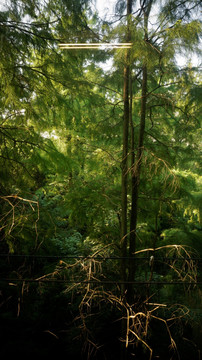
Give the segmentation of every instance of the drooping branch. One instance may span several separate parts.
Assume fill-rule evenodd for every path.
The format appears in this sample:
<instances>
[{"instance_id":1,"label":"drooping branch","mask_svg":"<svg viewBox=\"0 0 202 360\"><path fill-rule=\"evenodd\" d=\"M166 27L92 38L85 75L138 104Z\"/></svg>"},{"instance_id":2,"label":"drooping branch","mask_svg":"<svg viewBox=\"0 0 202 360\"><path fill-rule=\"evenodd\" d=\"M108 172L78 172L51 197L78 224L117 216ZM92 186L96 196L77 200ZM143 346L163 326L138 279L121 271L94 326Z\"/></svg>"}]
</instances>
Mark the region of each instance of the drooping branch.
<instances>
[{"instance_id":1,"label":"drooping branch","mask_svg":"<svg viewBox=\"0 0 202 360\"><path fill-rule=\"evenodd\" d=\"M28 212L25 208L25 205L29 205L33 213L37 214L36 215L36 219L34 223L35 232L36 236L36 244L37 246L38 234L38 230L37 226L39 219L39 202L35 200L31 200L20 196L15 194L11 194L13 195L0 196L0 201L4 203L3 208L4 210L0 218L0 231L3 234L2 239L6 239L7 237L11 237L14 230L17 226L23 227L22 219L24 216L25 222L28 220ZM5 205L7 204L9 208Z\"/></svg>"}]
</instances>

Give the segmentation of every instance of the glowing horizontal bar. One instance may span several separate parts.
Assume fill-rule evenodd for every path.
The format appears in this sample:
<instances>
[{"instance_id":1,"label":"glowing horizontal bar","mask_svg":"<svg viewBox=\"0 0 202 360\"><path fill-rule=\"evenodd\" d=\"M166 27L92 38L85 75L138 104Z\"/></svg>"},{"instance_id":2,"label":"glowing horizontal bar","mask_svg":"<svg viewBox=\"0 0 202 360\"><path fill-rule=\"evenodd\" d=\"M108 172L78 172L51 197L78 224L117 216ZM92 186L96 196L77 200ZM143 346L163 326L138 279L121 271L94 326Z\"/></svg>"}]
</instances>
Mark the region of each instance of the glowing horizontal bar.
<instances>
[{"instance_id":1,"label":"glowing horizontal bar","mask_svg":"<svg viewBox=\"0 0 202 360\"><path fill-rule=\"evenodd\" d=\"M73 46L70 47L66 46L60 46L60 49L69 49L67 50L76 49L100 49L103 47L101 46L96 46L98 47L92 46L94 47L80 46L75 47ZM127 48L129 49L132 47L130 46L114 46L111 48L117 49L115 48L119 49L123 48L123 49Z\"/></svg>"},{"instance_id":2,"label":"glowing horizontal bar","mask_svg":"<svg viewBox=\"0 0 202 360\"><path fill-rule=\"evenodd\" d=\"M74 47L81 46L87 47L90 46L110 46L108 47L115 46L132 46L132 43L62 43L58 45L61 46L76 46Z\"/></svg>"},{"instance_id":3,"label":"glowing horizontal bar","mask_svg":"<svg viewBox=\"0 0 202 360\"><path fill-rule=\"evenodd\" d=\"M132 44L133 43L63 43L59 44L59 46L61 49L100 49L104 47L105 48L131 48Z\"/></svg>"}]
</instances>

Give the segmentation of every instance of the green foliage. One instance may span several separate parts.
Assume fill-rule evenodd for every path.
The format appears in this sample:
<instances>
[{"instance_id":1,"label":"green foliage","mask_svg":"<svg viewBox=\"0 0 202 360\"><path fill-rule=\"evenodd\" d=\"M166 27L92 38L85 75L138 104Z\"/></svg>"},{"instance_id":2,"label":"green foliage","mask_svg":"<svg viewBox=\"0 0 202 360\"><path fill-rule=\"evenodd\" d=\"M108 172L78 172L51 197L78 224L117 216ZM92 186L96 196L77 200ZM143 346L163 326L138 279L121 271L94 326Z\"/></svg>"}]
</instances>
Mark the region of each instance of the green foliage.
<instances>
[{"instance_id":1,"label":"green foliage","mask_svg":"<svg viewBox=\"0 0 202 360\"><path fill-rule=\"evenodd\" d=\"M124 14L126 2L119 1L116 6L117 16L111 23L103 22L94 14L88 1L49 1L13 0L0 13L0 186L0 252L21 256L7 264L0 260L3 277L12 279L33 278L51 279L54 283L25 284L11 282L12 292L3 285L4 305L22 311L32 321L39 320L45 308L49 309L43 319L47 329L60 328L60 321L71 323L73 315L78 319L69 339L76 338L87 323L91 327L91 317L85 309L94 304L94 310L102 309L103 313L92 326L98 337L102 336L99 327L105 326L108 316L113 315L110 306L119 313L121 307L120 290L116 282L120 277L120 261L112 256L120 256L122 126L123 122L123 73L127 49L104 50L64 51L57 47L58 42L73 42L124 41L127 25ZM199 69L192 66L189 59L193 52L199 53L200 22L192 12L201 6L198 1L169 1L162 2L142 2L139 9L134 8L131 20L131 33L130 68L132 76L132 122L130 126L129 137L133 124L136 160L137 156L141 114L143 63L147 68L147 103L138 202L137 240L136 251L165 247L158 252L161 257L177 256L175 272L168 262L155 262L152 272L149 264L150 250L143 252L143 257L136 268L135 280L142 282L151 278L157 282L191 278L191 272L186 263L179 263L189 252L198 257L202 254L201 235L202 208L201 203L200 151L201 88ZM145 296L145 288L136 286L135 301L145 305L151 297L154 303L183 302L184 292L183 287L176 291L175 284L158 286L148 284ZM93 280L111 279L107 289L78 282L89 278ZM152 3L155 20L149 17L147 40L145 36L144 15L148 5ZM102 262L86 259L81 261L73 257L88 257L94 254L113 257ZM128 154L128 179L137 169L137 164L131 164L131 137ZM188 60L183 69L175 62L178 52L185 52ZM131 210L131 183L128 181L128 220ZM104 70L105 61L114 59L110 71ZM192 308L193 302L187 294L186 305ZM109 294L114 295L109 299L110 307L106 306ZM179 252L180 246L184 246L187 251ZM54 280L71 281L63 284ZM79 315L83 322L77 326ZM5 316L11 317L11 313L5 311ZM30 255L42 256L34 259ZM75 355L72 344L71 351Z\"/></svg>"}]
</instances>

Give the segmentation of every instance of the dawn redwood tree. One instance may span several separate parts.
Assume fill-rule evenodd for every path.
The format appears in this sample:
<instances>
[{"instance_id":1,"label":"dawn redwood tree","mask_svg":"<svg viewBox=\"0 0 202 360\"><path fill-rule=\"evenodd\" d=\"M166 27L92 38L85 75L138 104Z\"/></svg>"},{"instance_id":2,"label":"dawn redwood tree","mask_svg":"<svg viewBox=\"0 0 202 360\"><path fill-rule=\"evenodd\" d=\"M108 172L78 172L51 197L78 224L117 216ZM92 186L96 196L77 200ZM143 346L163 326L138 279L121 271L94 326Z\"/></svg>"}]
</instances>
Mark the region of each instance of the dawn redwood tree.
<instances>
[{"instance_id":1,"label":"dawn redwood tree","mask_svg":"<svg viewBox=\"0 0 202 360\"><path fill-rule=\"evenodd\" d=\"M188 136L189 125L186 120L191 122L194 116L193 111L189 111L189 104L183 105L174 97L182 83L182 73L175 61L175 54L183 49L193 51L197 48L200 24L197 19L192 20L191 13L200 2L166 1L161 4L157 1L119 2L118 25L112 28L106 23L98 27L100 33L96 32L96 16L90 19L84 15L85 1L75 3L74 1L41 3L12 1L10 11L1 11L1 45L2 49L1 68L1 117L1 138L2 190L6 194L6 179L16 178L27 185L27 178L31 179L28 186L34 189L44 183L44 174L50 170L54 173L62 173L71 183L71 196L67 196L67 202L74 209L70 218L73 224L80 224L94 233L96 214L96 206L103 210L98 223L104 223L104 208L113 209L113 222L121 220L120 243L120 253L124 259L121 267L121 280L135 280L135 261L134 256L137 246L137 227L142 215L143 196L149 205L164 201L162 191L156 192L155 182L163 182L162 167L166 171L175 166L175 160L181 149L186 150L185 141L174 143L180 128L178 124L184 118L183 126ZM112 56L106 52L62 52L56 48L57 41L93 41L101 38L109 40L114 39L125 39L132 42L132 49L115 53L115 70L106 76L98 63ZM61 139L54 142L41 136L46 130L49 134L54 130ZM148 183L150 167L160 177ZM122 145L121 171L116 168ZM158 212L155 207L155 216L151 219L157 224ZM189 98L194 97L194 89L189 89ZM132 258L128 265L125 260L127 255ZM156 24L151 25L155 13ZM120 69L124 76L120 82ZM124 119L122 131L120 119ZM148 201L150 197L157 200ZM79 207L82 198L83 205ZM184 79L187 73L185 68ZM102 195L96 197L95 193Z\"/></svg>"},{"instance_id":2,"label":"dawn redwood tree","mask_svg":"<svg viewBox=\"0 0 202 360\"><path fill-rule=\"evenodd\" d=\"M58 43L68 40L74 41L85 41L86 37L94 39L94 32L87 26L85 11L87 7L87 1L62 1L56 3L52 1L47 2L39 1L13 1L0 8L0 45L1 49L0 70L0 86L1 90L0 97L0 176L1 214L7 214L9 204L3 196L15 194L25 197L32 198L37 190L45 185L50 174L61 174L67 179L72 171L72 167L71 154L64 150L66 143L62 145L53 140L52 136L59 127L66 130L73 118L81 118L78 107L78 96L82 102L91 92L89 86L83 77L83 65L87 57L91 58L91 53L79 56L73 53L62 53L58 48ZM5 238L4 217L3 215L3 238ZM67 133L66 142L69 135ZM8 220L8 229L10 229Z\"/></svg>"},{"instance_id":3,"label":"dawn redwood tree","mask_svg":"<svg viewBox=\"0 0 202 360\"><path fill-rule=\"evenodd\" d=\"M128 233L127 224L128 202L127 198L128 192L128 160L129 138L129 133L130 111L130 58L130 49L128 49L125 55L124 74L123 97L124 114L123 119L123 147L122 162L121 166L122 170L122 178L121 201L121 254L122 258L121 271L121 280L126 282L126 267L127 245L127 239ZM127 25L126 42L130 42L131 38L130 27L132 11L132 0L127 0Z\"/></svg>"},{"instance_id":4,"label":"dawn redwood tree","mask_svg":"<svg viewBox=\"0 0 202 360\"><path fill-rule=\"evenodd\" d=\"M0 83L1 90L0 103L0 139L1 143L0 158L2 173L1 191L6 195L9 191L8 186L9 182L13 185L13 177L16 183L21 180L20 186L26 185L33 186L38 177L43 177L42 171L56 163L65 168L64 162L51 139L43 136L44 132L51 134L57 125L56 107L68 108L66 99L61 94L62 88L71 89L71 94L77 95L83 83L82 70L84 58L70 54L63 57L57 48L58 43L64 41L68 38L73 41L94 36L92 31L87 25L84 11L87 7L87 1L76 1L56 2L50 1L46 2L40 1L17 1L13 0L0 9L0 46L1 50L0 69L1 78Z\"/></svg>"},{"instance_id":5,"label":"dawn redwood tree","mask_svg":"<svg viewBox=\"0 0 202 360\"><path fill-rule=\"evenodd\" d=\"M139 133L138 145L137 149L136 160L132 165L131 178L132 178L131 185L131 192L132 190L131 199L131 205L130 228L129 256L132 258L129 263L129 281L133 281L135 274L135 262L134 255L136 248L136 229L137 225L138 205L138 194L140 178L141 166L143 154L144 144L144 137L146 116L147 92L147 76L148 71L147 66L147 62L143 61L142 73L141 106L140 118ZM148 4L144 4L145 7L143 11L144 15L143 14L144 36L144 41L147 42L148 40L148 20L152 5L152 1L149 1ZM129 296L132 300L133 296L133 287L130 287Z\"/></svg>"},{"instance_id":6,"label":"dawn redwood tree","mask_svg":"<svg viewBox=\"0 0 202 360\"><path fill-rule=\"evenodd\" d=\"M148 284L146 296L141 287L134 289L131 283L136 280L166 279L176 279L171 272L165 273L163 268L148 272L148 262L135 263L135 251L147 248L159 248L172 242L175 255L182 256L188 252L180 253L176 242L197 245L200 251L198 232L201 219L201 206L199 150L199 126L201 90L198 70L187 66L181 69L175 61L175 53L183 50L197 51L200 22L192 19L191 13L200 2L143 0L139 1L117 1L118 16L112 24L105 23L97 25L98 15L90 17L84 1L71 0L40 2L14 0L9 11L1 11L2 50L0 87L2 91L0 100L1 118L0 132L1 136L0 162L1 168L0 222L1 239L9 239L9 251L29 254L35 252L59 256L84 257L74 263L61 260L50 272L49 259L45 266L36 268L33 261L18 268L19 279L29 275L38 278L66 281L61 293L71 292L69 303L76 297L73 312L82 315L82 324L77 330L86 330L88 345L95 345L86 326L90 320L89 304L100 311L104 309L106 319L106 304L110 304L109 315L112 307L122 311L124 322L127 310L128 323L123 326L121 336L126 336L133 343L147 338L148 322L151 318L150 304L135 298L135 290L146 299L153 284ZM67 41L124 40L133 43L131 50L100 51L62 52L57 46L58 41ZM196 280L194 269L187 266L180 268L181 262L177 269L181 279ZM115 60L112 69L105 73L100 63L113 56ZM177 299L183 295L166 290L163 285L160 290L166 300L172 298ZM33 196L30 201L19 194L27 192ZM92 284L80 282L80 275L84 279L92 280ZM103 292L103 282L109 280L107 290ZM117 283L130 282L122 286L120 293ZM101 255L96 263L91 255ZM46 297L48 293L41 288L40 292ZM123 258L120 268L119 254ZM78 299L82 299L78 312ZM52 139L44 136L46 132ZM23 283L21 294L25 291Z\"/></svg>"},{"instance_id":7,"label":"dawn redwood tree","mask_svg":"<svg viewBox=\"0 0 202 360\"><path fill-rule=\"evenodd\" d=\"M182 51L188 52L197 51L200 29L200 22L196 19L192 19L192 12L201 5L197 1L189 3L168 1L161 4L155 1L130 2L131 19L128 10L128 3L118 5L120 10L127 9L126 14L131 28L125 27L125 34L129 33L133 46L130 55L130 63L126 61L128 54L125 59L123 94L124 114L123 119L123 146L122 169L122 216L121 239L121 253L124 258L128 254L131 259L128 267L125 259L122 263L122 279L135 280L135 260L134 255L136 247L138 217L142 208L139 202L140 194L144 192L145 183L147 182L145 169L142 165L148 157L149 147L154 151L150 157L151 164L160 162L164 170L169 172L172 179L172 169L175 165L170 149L163 154L158 151L158 146L164 143L163 135L158 131L158 116L164 124L163 115L166 122L178 126L173 121L168 119L168 113L171 119L176 119L176 113L180 112L182 117L188 116L190 121L195 119L190 117L190 110L187 106L186 112L180 107L174 95L182 85L181 70L176 63L175 56ZM128 286L128 298L133 299L132 286ZM131 202L128 201L129 187L131 187ZM122 29L119 25L116 34L120 35ZM157 216L153 222L157 232ZM156 22L152 26L152 17L156 16ZM128 166L129 157L131 157L131 167ZM174 176L170 183L175 183ZM129 173L131 177L131 186L129 180ZM130 93L130 85L132 81L131 94ZM147 159L147 167L150 164ZM167 156L170 151L171 157ZM170 134L166 134L168 139ZM139 97L140 101L135 99Z\"/></svg>"}]
</instances>

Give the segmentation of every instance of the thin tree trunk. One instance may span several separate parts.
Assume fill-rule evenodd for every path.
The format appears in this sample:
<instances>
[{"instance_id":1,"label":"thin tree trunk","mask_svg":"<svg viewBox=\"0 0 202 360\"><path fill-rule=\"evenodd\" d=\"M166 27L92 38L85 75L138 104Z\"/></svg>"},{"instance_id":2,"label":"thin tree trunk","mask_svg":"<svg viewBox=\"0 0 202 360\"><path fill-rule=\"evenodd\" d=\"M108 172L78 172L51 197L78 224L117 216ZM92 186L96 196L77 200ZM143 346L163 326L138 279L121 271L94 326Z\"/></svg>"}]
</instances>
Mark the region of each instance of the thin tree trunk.
<instances>
[{"instance_id":1,"label":"thin tree trunk","mask_svg":"<svg viewBox=\"0 0 202 360\"><path fill-rule=\"evenodd\" d=\"M131 200L132 201L131 208L130 228L129 251L129 255L130 259L129 264L129 270L128 281L134 281L135 277L135 272L136 266L135 261L136 239L137 220L138 214L138 204L139 188L141 169L144 141L144 136L146 116L147 90L147 66L144 62L143 69L142 85L141 108L140 125L139 134L138 147L137 151L136 162L135 163L134 149L132 150L133 158L132 157L133 163L131 167L132 169L132 174L131 183L132 187ZM147 41L148 39L148 18L152 4L152 0L151 0L148 5L144 13L144 29L145 33L144 40ZM134 287L131 283L128 288L128 301L133 303L134 299Z\"/></svg>"},{"instance_id":2,"label":"thin tree trunk","mask_svg":"<svg viewBox=\"0 0 202 360\"><path fill-rule=\"evenodd\" d=\"M137 226L138 206L138 202L139 188L141 168L142 159L143 153L144 135L146 114L146 105L147 83L147 68L145 65L143 68L142 92L141 109L141 114L139 136L138 148L136 162L134 161L132 168L132 176L131 181L132 185L132 189L131 202L132 200L131 209L130 228L129 251L129 255L130 259L129 264L129 272L128 281L134 281L135 277L135 255L134 255L136 248L136 230ZM134 288L132 284L128 287L128 299L130 302L134 300Z\"/></svg>"},{"instance_id":3,"label":"thin tree trunk","mask_svg":"<svg viewBox=\"0 0 202 360\"><path fill-rule=\"evenodd\" d=\"M128 239L127 234L127 217L128 203L127 199L128 177L128 162L129 124L129 116L130 112L129 103L129 92L130 70L130 50L126 50L125 62L124 71L124 81L123 96L124 106L123 129L123 142L122 165L122 180L121 207L122 211L121 216L121 244L120 242L122 260L121 261L121 283L122 281L121 289L121 293L123 301L125 300L126 286L125 282L127 279L127 264L126 260L127 252L127 243ZM132 0L127 0L127 28L126 41L129 42L131 38L130 33L130 19L132 11ZM120 360L127 360L127 350L124 343L122 343L121 347ZM122 327L121 332L122 332L121 336L124 338L126 335L126 323L124 309L123 307Z\"/></svg>"},{"instance_id":4,"label":"thin tree trunk","mask_svg":"<svg viewBox=\"0 0 202 360\"><path fill-rule=\"evenodd\" d=\"M121 206L122 210L121 217L121 255L122 259L121 264L121 281L124 282L126 281L126 271L127 241L127 231L128 233L127 224L127 214L128 204L127 199L128 177L128 153L129 121L129 92L130 70L130 50L126 50L125 64L124 69L124 82L123 97L124 107L123 130L123 142L122 165L122 178L121 201ZM128 25L126 38L127 42L131 40L130 31L130 18L132 11L132 0L127 0L127 17ZM122 296L125 292L125 287L123 283L122 290Z\"/></svg>"},{"instance_id":5,"label":"thin tree trunk","mask_svg":"<svg viewBox=\"0 0 202 360\"><path fill-rule=\"evenodd\" d=\"M121 270L122 274L122 281L126 281L126 262L125 258L127 254L127 209L128 205L127 200L128 175L128 138L129 116L129 91L128 84L129 72L129 68L127 64L124 69L124 111L123 134L123 144L122 167L122 196L121 200L122 206L121 229L121 256L123 257Z\"/></svg>"}]
</instances>

